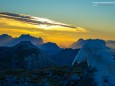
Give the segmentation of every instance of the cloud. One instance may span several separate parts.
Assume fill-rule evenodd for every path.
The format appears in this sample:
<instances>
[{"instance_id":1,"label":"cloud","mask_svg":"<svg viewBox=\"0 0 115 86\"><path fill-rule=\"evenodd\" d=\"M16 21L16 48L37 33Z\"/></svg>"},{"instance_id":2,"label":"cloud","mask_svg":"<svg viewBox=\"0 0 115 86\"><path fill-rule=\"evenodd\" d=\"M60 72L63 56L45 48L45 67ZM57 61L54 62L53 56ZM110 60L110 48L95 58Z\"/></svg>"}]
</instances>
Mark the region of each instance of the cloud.
<instances>
[{"instance_id":1,"label":"cloud","mask_svg":"<svg viewBox=\"0 0 115 86\"><path fill-rule=\"evenodd\" d=\"M101 1L97 2L92 2L92 4L96 6L100 6L109 5L110 6L111 5L115 5L115 1Z\"/></svg>"},{"instance_id":2,"label":"cloud","mask_svg":"<svg viewBox=\"0 0 115 86\"><path fill-rule=\"evenodd\" d=\"M28 15L22 14L11 13L5 12L0 12L0 24L5 26L6 23L6 25L11 27L12 26L18 27L33 28L47 30L61 31L76 32L87 32L87 29L83 28L70 25L58 22L53 21L45 18L41 18Z\"/></svg>"}]
</instances>

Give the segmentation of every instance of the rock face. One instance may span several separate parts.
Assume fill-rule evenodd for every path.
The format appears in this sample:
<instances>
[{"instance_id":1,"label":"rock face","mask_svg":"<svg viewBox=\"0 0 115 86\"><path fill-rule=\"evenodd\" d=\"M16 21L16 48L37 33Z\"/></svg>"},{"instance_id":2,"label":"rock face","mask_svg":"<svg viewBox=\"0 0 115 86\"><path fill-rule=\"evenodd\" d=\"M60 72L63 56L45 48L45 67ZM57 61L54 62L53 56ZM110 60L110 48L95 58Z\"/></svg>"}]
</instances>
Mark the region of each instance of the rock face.
<instances>
[{"instance_id":1,"label":"rock face","mask_svg":"<svg viewBox=\"0 0 115 86\"><path fill-rule=\"evenodd\" d=\"M53 63L42 50L32 44L31 42L27 41L23 41L18 44L12 47L0 47L0 70L11 69L37 69L45 67L52 66L53 64Z\"/></svg>"},{"instance_id":2,"label":"rock face","mask_svg":"<svg viewBox=\"0 0 115 86\"><path fill-rule=\"evenodd\" d=\"M112 54L107 50L105 41L97 39L95 40L90 40L92 39L88 40L87 40L86 44L83 47L78 54L74 60L72 64L73 65L77 63L81 63L82 61L87 60L87 64L88 64L90 68L95 68L96 70L93 77L98 86L114 86L115 84L115 60L113 58Z\"/></svg>"}]
</instances>

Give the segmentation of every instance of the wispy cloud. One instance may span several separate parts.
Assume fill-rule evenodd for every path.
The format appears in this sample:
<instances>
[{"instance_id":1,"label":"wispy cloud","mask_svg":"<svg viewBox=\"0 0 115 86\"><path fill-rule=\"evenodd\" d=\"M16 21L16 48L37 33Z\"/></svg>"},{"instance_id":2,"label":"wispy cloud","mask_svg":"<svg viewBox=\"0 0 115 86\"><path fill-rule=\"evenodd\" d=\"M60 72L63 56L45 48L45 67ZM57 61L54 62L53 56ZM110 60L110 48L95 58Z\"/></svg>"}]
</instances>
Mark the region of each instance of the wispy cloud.
<instances>
[{"instance_id":1,"label":"wispy cloud","mask_svg":"<svg viewBox=\"0 0 115 86\"><path fill-rule=\"evenodd\" d=\"M58 22L53 21L45 18L41 18L28 15L22 14L12 13L4 12L0 12L0 20L1 18L0 23L8 24L7 25L11 26L26 27L31 27L29 26L33 27L32 26L37 28L40 29L49 30L64 31L68 31L72 32L70 31L75 32L86 32L88 31L84 28L74 26Z\"/></svg>"},{"instance_id":2,"label":"wispy cloud","mask_svg":"<svg viewBox=\"0 0 115 86\"><path fill-rule=\"evenodd\" d=\"M115 5L115 1L96 1L98 2L95 1L91 3L96 6L103 6L110 5L108 6L113 5L111 6Z\"/></svg>"}]
</instances>

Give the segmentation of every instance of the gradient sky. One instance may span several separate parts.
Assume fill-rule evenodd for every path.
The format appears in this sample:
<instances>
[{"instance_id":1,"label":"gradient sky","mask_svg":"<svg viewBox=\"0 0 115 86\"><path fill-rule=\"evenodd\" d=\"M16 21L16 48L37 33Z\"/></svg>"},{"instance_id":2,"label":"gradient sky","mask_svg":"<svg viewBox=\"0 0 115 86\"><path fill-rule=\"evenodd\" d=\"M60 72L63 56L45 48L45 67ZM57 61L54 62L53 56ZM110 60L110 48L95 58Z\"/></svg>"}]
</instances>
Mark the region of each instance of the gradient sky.
<instances>
[{"instance_id":1,"label":"gradient sky","mask_svg":"<svg viewBox=\"0 0 115 86\"><path fill-rule=\"evenodd\" d=\"M115 0L0 0L0 11L14 13L25 14L34 16L39 17L41 17L53 20L59 22L66 23L64 24L69 24L74 26L86 28L89 31L87 32L77 32L75 33L63 31L57 33L59 34L57 35L56 36L57 32L55 32L56 34L54 35L52 31L44 31L44 33L42 32L43 34L48 34L44 36L42 35L45 41L52 41L57 43L60 45L68 45L74 41L78 40L80 38L85 38L83 39L92 38L99 38L107 40L115 40L115 4L105 4L96 6L92 3L94 2L103 1L115 1ZM5 33L5 31L11 35L12 35L15 37L17 35L13 35L15 34L15 30L9 33L10 32L6 31L7 29L0 26L1 31L0 34ZM40 36L33 33L31 34L35 36ZM23 32L19 31L18 37L20 33L25 33ZM59 39L60 41L60 42L56 40ZM61 35L61 36L59 35L60 33ZM3 30L4 28L4 32Z\"/></svg>"}]
</instances>

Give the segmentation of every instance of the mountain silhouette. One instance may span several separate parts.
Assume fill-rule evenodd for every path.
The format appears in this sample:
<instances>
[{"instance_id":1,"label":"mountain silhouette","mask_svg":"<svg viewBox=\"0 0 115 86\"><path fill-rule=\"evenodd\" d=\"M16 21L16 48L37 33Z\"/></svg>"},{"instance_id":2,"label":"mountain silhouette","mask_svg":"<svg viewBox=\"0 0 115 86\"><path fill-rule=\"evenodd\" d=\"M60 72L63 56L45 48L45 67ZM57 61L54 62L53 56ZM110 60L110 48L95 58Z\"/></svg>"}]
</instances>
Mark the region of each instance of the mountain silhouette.
<instances>
[{"instance_id":1,"label":"mountain silhouette","mask_svg":"<svg viewBox=\"0 0 115 86\"><path fill-rule=\"evenodd\" d=\"M50 55L55 54L60 51L60 48L56 43L48 42L46 43L45 43L39 46L39 48L43 50Z\"/></svg>"},{"instance_id":2,"label":"mountain silhouette","mask_svg":"<svg viewBox=\"0 0 115 86\"><path fill-rule=\"evenodd\" d=\"M1 35L0 36L0 46L4 46L9 42L14 39L9 35L7 34L3 34Z\"/></svg>"},{"instance_id":3,"label":"mountain silhouette","mask_svg":"<svg viewBox=\"0 0 115 86\"><path fill-rule=\"evenodd\" d=\"M87 41L81 38L76 42L75 42L69 46L70 48L77 49L82 48L82 47L86 42Z\"/></svg>"},{"instance_id":4,"label":"mountain silhouette","mask_svg":"<svg viewBox=\"0 0 115 86\"><path fill-rule=\"evenodd\" d=\"M13 69L37 69L50 66L54 65L53 61L49 58L48 57L43 51L34 45L29 41L23 41L14 46L10 47L0 47L0 70Z\"/></svg>"},{"instance_id":5,"label":"mountain silhouette","mask_svg":"<svg viewBox=\"0 0 115 86\"><path fill-rule=\"evenodd\" d=\"M3 46L13 46L21 42L22 41L29 41L33 44L37 46L41 45L42 43L43 45L43 40L40 36L39 38L32 36L28 34L23 34L19 37L15 38L13 38L10 36L6 34L4 34L0 36L0 41L1 41L0 45Z\"/></svg>"}]
</instances>

